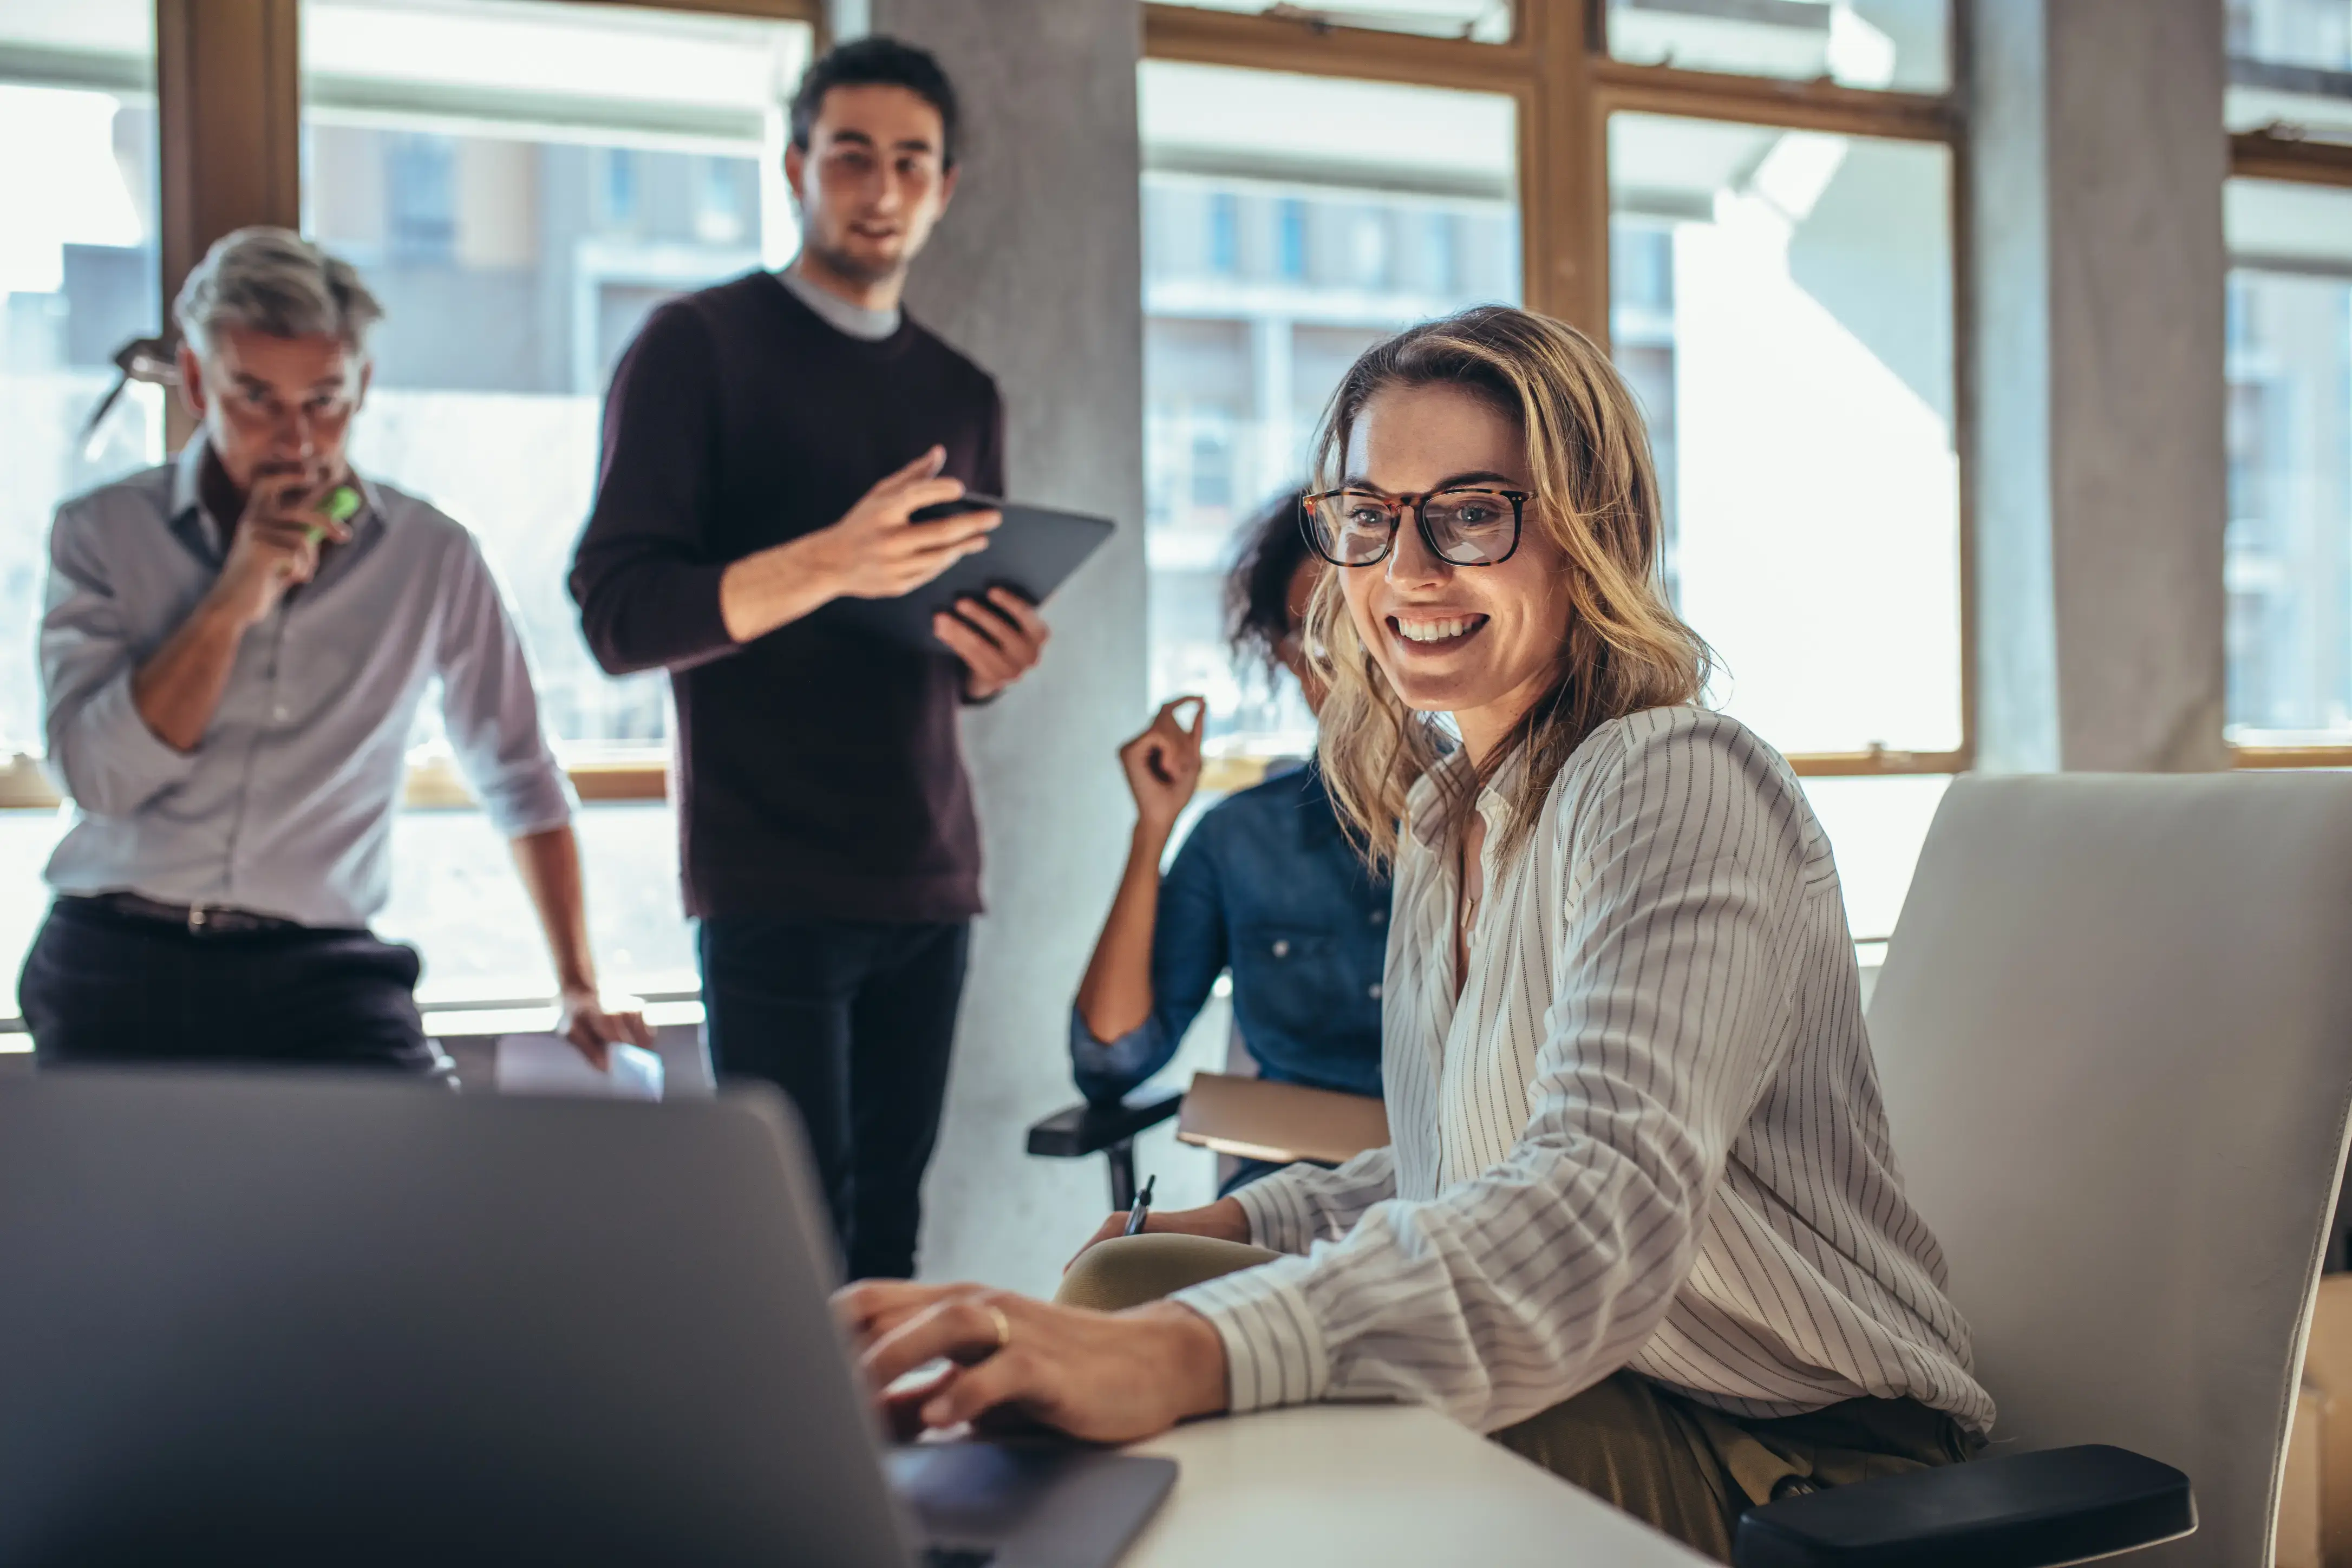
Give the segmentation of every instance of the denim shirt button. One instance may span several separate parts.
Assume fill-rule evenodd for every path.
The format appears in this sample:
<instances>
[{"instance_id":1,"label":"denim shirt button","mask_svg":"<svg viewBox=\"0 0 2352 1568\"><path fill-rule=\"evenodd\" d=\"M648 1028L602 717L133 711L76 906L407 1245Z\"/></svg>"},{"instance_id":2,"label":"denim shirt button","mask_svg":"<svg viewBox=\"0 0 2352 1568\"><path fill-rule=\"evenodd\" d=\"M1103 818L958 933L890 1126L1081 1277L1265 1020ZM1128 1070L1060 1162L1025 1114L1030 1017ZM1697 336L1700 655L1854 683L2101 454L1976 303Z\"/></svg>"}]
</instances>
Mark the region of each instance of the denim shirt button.
<instances>
[{"instance_id":1,"label":"denim shirt button","mask_svg":"<svg viewBox=\"0 0 2352 1568\"><path fill-rule=\"evenodd\" d=\"M1272 943L1271 952L1276 958L1282 958L1286 957L1290 950L1290 944L1286 940L1278 939Z\"/></svg>"},{"instance_id":2,"label":"denim shirt button","mask_svg":"<svg viewBox=\"0 0 2352 1568\"><path fill-rule=\"evenodd\" d=\"M1386 910L1375 910L1370 913L1370 921L1372 925L1377 926L1383 924L1385 921Z\"/></svg>"},{"instance_id":3,"label":"denim shirt button","mask_svg":"<svg viewBox=\"0 0 2352 1568\"><path fill-rule=\"evenodd\" d=\"M1370 999L1379 1000L1382 997L1382 987L1381 984L1375 983L1369 987L1368 994Z\"/></svg>"}]
</instances>

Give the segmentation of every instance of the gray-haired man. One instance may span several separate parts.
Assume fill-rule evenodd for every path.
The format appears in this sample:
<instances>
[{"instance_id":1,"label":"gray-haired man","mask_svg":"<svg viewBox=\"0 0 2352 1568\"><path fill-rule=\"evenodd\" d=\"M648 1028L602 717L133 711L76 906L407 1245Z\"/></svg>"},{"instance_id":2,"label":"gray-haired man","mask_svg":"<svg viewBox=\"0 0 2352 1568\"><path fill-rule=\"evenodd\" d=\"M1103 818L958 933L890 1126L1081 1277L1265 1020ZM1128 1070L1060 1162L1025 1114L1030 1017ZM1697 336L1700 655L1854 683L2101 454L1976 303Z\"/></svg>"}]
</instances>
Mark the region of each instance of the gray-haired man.
<instances>
[{"instance_id":1,"label":"gray-haired man","mask_svg":"<svg viewBox=\"0 0 2352 1568\"><path fill-rule=\"evenodd\" d=\"M348 468L345 440L367 386L366 335L383 313L353 269L286 230L253 227L224 237L191 274L176 302L182 397L204 427L174 461L65 503L55 519L40 649L50 771L77 810L46 871L57 900L26 960L19 996L41 1063L131 1060L344 1062L439 1071L413 1000L418 957L366 930L387 893L390 830L414 715L431 679L441 679L446 727L475 791L512 847L547 935L563 999L562 1032L598 1063L611 1041L646 1039L642 1017L600 1007L588 943L570 792L545 741L520 642L473 539L431 505ZM356 511L330 501L347 486L360 498Z\"/></svg>"}]
</instances>

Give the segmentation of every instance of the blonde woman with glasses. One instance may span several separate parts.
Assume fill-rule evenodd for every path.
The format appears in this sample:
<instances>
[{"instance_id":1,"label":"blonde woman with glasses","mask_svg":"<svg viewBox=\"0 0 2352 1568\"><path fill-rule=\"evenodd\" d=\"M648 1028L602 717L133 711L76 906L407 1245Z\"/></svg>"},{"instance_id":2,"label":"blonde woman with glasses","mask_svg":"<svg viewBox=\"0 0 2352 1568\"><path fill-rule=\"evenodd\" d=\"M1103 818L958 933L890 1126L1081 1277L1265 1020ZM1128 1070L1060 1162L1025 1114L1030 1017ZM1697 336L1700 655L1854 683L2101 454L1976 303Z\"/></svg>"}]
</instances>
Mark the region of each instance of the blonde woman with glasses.
<instances>
[{"instance_id":1,"label":"blonde woman with glasses","mask_svg":"<svg viewBox=\"0 0 2352 1568\"><path fill-rule=\"evenodd\" d=\"M1570 328L1528 312L1492 306L1414 328L1367 352L1340 384L1319 441L1309 540L1334 566L1310 607L1328 783L1352 829L1395 881L1384 984L1383 1063L1392 1142L1332 1171L1296 1166L1202 1209L1153 1214L1140 1237L1107 1220L1050 1304L972 1286L852 1285L840 1298L877 1388L941 1355L949 1370L889 1404L901 1429L1015 1414L1101 1441L1135 1439L1190 1416L1343 1396L1423 1402L1724 1560L1740 1510L1780 1495L1970 1457L1992 1423L1934 1237L1906 1199L1876 1084L1836 870L1824 836L1784 761L1735 721L1699 707L1708 653L1661 590L1658 486L1638 407L1602 351Z\"/></svg>"}]
</instances>

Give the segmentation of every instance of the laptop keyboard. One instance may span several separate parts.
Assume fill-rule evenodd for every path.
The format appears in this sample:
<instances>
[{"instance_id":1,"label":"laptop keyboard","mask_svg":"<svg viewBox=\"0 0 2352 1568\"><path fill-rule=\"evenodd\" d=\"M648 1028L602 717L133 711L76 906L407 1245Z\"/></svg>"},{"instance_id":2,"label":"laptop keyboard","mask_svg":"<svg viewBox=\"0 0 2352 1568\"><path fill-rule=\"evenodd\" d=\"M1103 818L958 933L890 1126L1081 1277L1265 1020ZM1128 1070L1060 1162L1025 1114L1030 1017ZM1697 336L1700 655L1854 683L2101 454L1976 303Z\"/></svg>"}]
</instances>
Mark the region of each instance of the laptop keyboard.
<instances>
[{"instance_id":1,"label":"laptop keyboard","mask_svg":"<svg viewBox=\"0 0 2352 1568\"><path fill-rule=\"evenodd\" d=\"M991 1549L932 1544L925 1547L922 1555L923 1568L984 1568L995 1560L996 1553Z\"/></svg>"}]
</instances>

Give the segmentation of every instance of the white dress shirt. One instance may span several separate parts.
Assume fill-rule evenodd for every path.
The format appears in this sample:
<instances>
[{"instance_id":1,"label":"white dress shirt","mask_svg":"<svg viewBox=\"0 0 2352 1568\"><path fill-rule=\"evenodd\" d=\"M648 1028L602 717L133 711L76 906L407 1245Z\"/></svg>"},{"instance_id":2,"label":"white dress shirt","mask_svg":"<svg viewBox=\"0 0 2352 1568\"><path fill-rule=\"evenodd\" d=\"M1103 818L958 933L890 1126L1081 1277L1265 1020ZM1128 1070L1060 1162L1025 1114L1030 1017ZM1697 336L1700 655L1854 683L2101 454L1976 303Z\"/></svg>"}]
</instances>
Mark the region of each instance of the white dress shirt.
<instances>
[{"instance_id":1,"label":"white dress shirt","mask_svg":"<svg viewBox=\"0 0 2352 1568\"><path fill-rule=\"evenodd\" d=\"M1332 1171L1297 1165L1236 1192L1258 1244L1293 1256L1179 1293L1221 1331L1234 1410L1333 1397L1388 1396L1431 1405L1482 1432L1520 1422L1625 1367L1734 1415L1784 1416L1858 1396L1912 1397L1986 1431L1994 1406L1971 1374L1968 1330L1944 1294L1945 1267L1935 1238L1905 1198L1864 1027L1852 944L1830 847L1786 763L1736 720L1676 707L1604 723L1577 750L1554 784L1523 851L1502 860L1510 767L1482 794L1484 892L1468 941L1467 982L1456 1001L1452 956L1459 877L1425 778L1416 786L1399 853L1384 990L1383 1066L1392 1142Z\"/></svg>"},{"instance_id":2,"label":"white dress shirt","mask_svg":"<svg viewBox=\"0 0 2352 1568\"><path fill-rule=\"evenodd\" d=\"M195 749L180 752L149 729L131 700L131 676L188 616L218 576L229 535L200 503L198 479L205 445L199 437L175 460L64 503L51 530L48 590L39 644L49 772L74 805L73 821L46 868L49 885L64 895L131 891L163 902L234 908L322 927L363 927L388 897L390 835L415 711L437 677L446 731L462 767L495 826L509 838L568 823L572 795L543 734L524 653L486 563L467 531L423 500L364 478L351 542L327 551L317 578L295 589L243 637L221 700Z\"/></svg>"}]
</instances>

